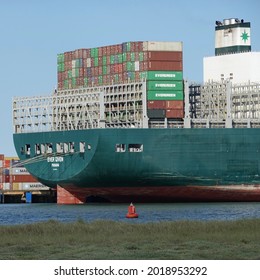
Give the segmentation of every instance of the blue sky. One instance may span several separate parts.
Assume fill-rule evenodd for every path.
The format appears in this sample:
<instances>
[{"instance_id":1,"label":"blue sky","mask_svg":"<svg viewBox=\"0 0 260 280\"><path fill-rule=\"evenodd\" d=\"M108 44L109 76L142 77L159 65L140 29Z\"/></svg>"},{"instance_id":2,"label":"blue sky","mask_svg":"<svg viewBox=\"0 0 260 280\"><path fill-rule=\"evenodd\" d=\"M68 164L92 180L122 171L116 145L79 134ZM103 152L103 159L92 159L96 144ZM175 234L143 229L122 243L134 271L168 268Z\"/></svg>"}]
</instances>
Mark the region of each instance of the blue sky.
<instances>
[{"instance_id":1,"label":"blue sky","mask_svg":"<svg viewBox=\"0 0 260 280\"><path fill-rule=\"evenodd\" d=\"M72 1L60 0L31 1L27 0L0 0L0 30L1 34L0 47L0 58L1 62L0 73L0 94L1 98L0 107L1 124L0 153L10 156L16 156L12 138L12 96L33 96L50 94L57 84L57 54L71 50L109 45L130 41L182 41L184 49L184 78L192 81L201 82L203 77L203 56L214 56L214 35L215 21L236 17L251 22L251 37L252 51L260 51L260 18L259 14L260 6L259 0L249 0L245 1L237 0L220 0L216 1L204 0L159 0L115 0L105 1L99 0L91 1L76 0Z\"/></svg>"}]
</instances>

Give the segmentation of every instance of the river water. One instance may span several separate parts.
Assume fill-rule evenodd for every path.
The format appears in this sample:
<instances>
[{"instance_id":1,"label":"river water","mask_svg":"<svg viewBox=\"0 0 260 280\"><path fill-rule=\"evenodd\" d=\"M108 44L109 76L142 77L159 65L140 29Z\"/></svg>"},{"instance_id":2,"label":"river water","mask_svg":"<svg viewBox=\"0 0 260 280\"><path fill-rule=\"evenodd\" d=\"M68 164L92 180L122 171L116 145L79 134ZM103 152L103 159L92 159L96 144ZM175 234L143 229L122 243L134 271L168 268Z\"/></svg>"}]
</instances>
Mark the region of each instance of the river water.
<instances>
[{"instance_id":1,"label":"river water","mask_svg":"<svg viewBox=\"0 0 260 280\"><path fill-rule=\"evenodd\" d=\"M219 220L234 220L241 219L260 218L260 203L190 203L144 204L136 204L136 211L139 215L139 218L130 220L125 218L127 211L128 204L103 204L98 203L78 205L62 205L46 203L36 203L34 204L0 204L0 225L5 225L28 224L44 221L55 220L62 222L71 222L79 220L83 220L89 222L96 220L108 220L141 223L166 221L189 220L198 220L202 221Z\"/></svg>"}]
</instances>

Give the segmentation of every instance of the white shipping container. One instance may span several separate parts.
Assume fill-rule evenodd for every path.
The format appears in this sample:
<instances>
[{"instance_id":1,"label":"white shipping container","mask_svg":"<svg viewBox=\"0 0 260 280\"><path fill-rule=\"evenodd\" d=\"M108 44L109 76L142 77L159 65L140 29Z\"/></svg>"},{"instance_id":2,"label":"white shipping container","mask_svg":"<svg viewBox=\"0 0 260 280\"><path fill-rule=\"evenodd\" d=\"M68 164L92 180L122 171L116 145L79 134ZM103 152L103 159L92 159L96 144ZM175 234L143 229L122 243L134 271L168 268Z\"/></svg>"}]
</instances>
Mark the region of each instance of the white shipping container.
<instances>
[{"instance_id":1,"label":"white shipping container","mask_svg":"<svg viewBox=\"0 0 260 280\"><path fill-rule=\"evenodd\" d=\"M91 67L91 58L87 58L87 67Z\"/></svg>"},{"instance_id":2,"label":"white shipping container","mask_svg":"<svg viewBox=\"0 0 260 280\"><path fill-rule=\"evenodd\" d=\"M139 61L135 61L135 71L139 71Z\"/></svg>"},{"instance_id":3,"label":"white shipping container","mask_svg":"<svg viewBox=\"0 0 260 280\"><path fill-rule=\"evenodd\" d=\"M31 190L29 191L37 190L35 191L40 190L49 190L50 188L40 183L34 182L36 183L32 182L25 182L21 183L13 183L13 190Z\"/></svg>"},{"instance_id":4,"label":"white shipping container","mask_svg":"<svg viewBox=\"0 0 260 280\"><path fill-rule=\"evenodd\" d=\"M10 190L10 183L3 183L3 190Z\"/></svg>"},{"instance_id":5,"label":"white shipping container","mask_svg":"<svg viewBox=\"0 0 260 280\"><path fill-rule=\"evenodd\" d=\"M145 41L147 42L143 42L143 50L146 51L178 51L182 52L183 48L183 43L181 42L163 42L149 41Z\"/></svg>"},{"instance_id":6,"label":"white shipping container","mask_svg":"<svg viewBox=\"0 0 260 280\"><path fill-rule=\"evenodd\" d=\"M10 174L17 175L30 175L30 174L27 170L26 168L11 168L10 170Z\"/></svg>"}]
</instances>

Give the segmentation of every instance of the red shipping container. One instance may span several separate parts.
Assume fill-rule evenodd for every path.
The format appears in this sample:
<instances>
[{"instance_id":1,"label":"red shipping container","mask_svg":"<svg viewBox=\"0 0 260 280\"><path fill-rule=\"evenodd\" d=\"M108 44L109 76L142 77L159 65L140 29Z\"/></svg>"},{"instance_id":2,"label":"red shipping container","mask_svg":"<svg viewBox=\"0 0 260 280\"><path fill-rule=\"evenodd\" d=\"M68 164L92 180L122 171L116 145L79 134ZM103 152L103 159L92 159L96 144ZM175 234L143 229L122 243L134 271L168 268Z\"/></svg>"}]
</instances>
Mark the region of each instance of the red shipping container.
<instances>
[{"instance_id":1,"label":"red shipping container","mask_svg":"<svg viewBox=\"0 0 260 280\"><path fill-rule=\"evenodd\" d=\"M148 54L148 60L151 61L182 61L182 52L166 51L149 51Z\"/></svg>"},{"instance_id":2,"label":"red shipping container","mask_svg":"<svg viewBox=\"0 0 260 280\"><path fill-rule=\"evenodd\" d=\"M4 175L3 178L3 182L5 183L9 183L10 181L10 175Z\"/></svg>"},{"instance_id":3,"label":"red shipping container","mask_svg":"<svg viewBox=\"0 0 260 280\"><path fill-rule=\"evenodd\" d=\"M155 100L153 101L148 101L147 104L147 108L150 109L165 109L166 103L166 101L162 100Z\"/></svg>"},{"instance_id":4,"label":"red shipping container","mask_svg":"<svg viewBox=\"0 0 260 280\"><path fill-rule=\"evenodd\" d=\"M2 154L0 154L0 159L1 161L4 160L4 155Z\"/></svg>"},{"instance_id":5,"label":"red shipping container","mask_svg":"<svg viewBox=\"0 0 260 280\"><path fill-rule=\"evenodd\" d=\"M183 70L182 61L149 61L147 67L148 65L147 69L143 69L145 70L158 71L181 71Z\"/></svg>"},{"instance_id":6,"label":"red shipping container","mask_svg":"<svg viewBox=\"0 0 260 280\"><path fill-rule=\"evenodd\" d=\"M180 109L167 109L166 112L166 118L183 118L184 116L184 111Z\"/></svg>"},{"instance_id":7,"label":"red shipping container","mask_svg":"<svg viewBox=\"0 0 260 280\"><path fill-rule=\"evenodd\" d=\"M18 182L16 183L23 182L37 182L37 181L33 176L29 175L11 175L11 178L10 178L12 182Z\"/></svg>"},{"instance_id":8,"label":"red shipping container","mask_svg":"<svg viewBox=\"0 0 260 280\"><path fill-rule=\"evenodd\" d=\"M184 106L184 101L180 100L169 100L171 101L166 101L166 109L179 109L183 110Z\"/></svg>"},{"instance_id":9,"label":"red shipping container","mask_svg":"<svg viewBox=\"0 0 260 280\"><path fill-rule=\"evenodd\" d=\"M6 168L10 167L10 160L4 160L4 167Z\"/></svg>"}]
</instances>

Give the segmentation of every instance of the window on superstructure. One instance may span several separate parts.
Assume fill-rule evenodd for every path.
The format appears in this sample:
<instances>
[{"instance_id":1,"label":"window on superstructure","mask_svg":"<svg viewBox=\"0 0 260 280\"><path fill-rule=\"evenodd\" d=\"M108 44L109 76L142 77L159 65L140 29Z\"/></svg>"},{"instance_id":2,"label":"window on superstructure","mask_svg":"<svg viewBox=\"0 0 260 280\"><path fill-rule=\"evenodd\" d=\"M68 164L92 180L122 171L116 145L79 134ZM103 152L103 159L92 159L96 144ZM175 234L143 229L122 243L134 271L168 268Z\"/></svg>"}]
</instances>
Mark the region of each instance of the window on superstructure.
<instances>
[{"instance_id":1,"label":"window on superstructure","mask_svg":"<svg viewBox=\"0 0 260 280\"><path fill-rule=\"evenodd\" d=\"M57 153L63 153L63 143L56 143L56 149Z\"/></svg>"},{"instance_id":2,"label":"window on superstructure","mask_svg":"<svg viewBox=\"0 0 260 280\"><path fill-rule=\"evenodd\" d=\"M41 153L44 154L46 153L46 149L45 144L41 144L40 147Z\"/></svg>"},{"instance_id":3,"label":"window on superstructure","mask_svg":"<svg viewBox=\"0 0 260 280\"><path fill-rule=\"evenodd\" d=\"M143 152L143 144L129 144L128 147L128 151L131 152Z\"/></svg>"},{"instance_id":4,"label":"window on superstructure","mask_svg":"<svg viewBox=\"0 0 260 280\"><path fill-rule=\"evenodd\" d=\"M75 143L73 142L69 142L69 151L70 153L74 153L75 151Z\"/></svg>"},{"instance_id":5,"label":"window on superstructure","mask_svg":"<svg viewBox=\"0 0 260 280\"><path fill-rule=\"evenodd\" d=\"M68 143L64 143L64 153L68 153L69 151L69 147Z\"/></svg>"},{"instance_id":6,"label":"window on superstructure","mask_svg":"<svg viewBox=\"0 0 260 280\"><path fill-rule=\"evenodd\" d=\"M46 150L48 154L51 154L53 151L53 147L52 143L47 143L46 146Z\"/></svg>"},{"instance_id":7,"label":"window on superstructure","mask_svg":"<svg viewBox=\"0 0 260 280\"><path fill-rule=\"evenodd\" d=\"M80 142L79 145L80 153L84 153L85 151L85 142Z\"/></svg>"},{"instance_id":8,"label":"window on superstructure","mask_svg":"<svg viewBox=\"0 0 260 280\"><path fill-rule=\"evenodd\" d=\"M30 144L25 144L25 151L26 155L30 155L31 151L31 149Z\"/></svg>"},{"instance_id":9,"label":"window on superstructure","mask_svg":"<svg viewBox=\"0 0 260 280\"><path fill-rule=\"evenodd\" d=\"M116 152L125 152L126 150L126 145L124 144L116 144L115 149Z\"/></svg>"},{"instance_id":10,"label":"window on superstructure","mask_svg":"<svg viewBox=\"0 0 260 280\"><path fill-rule=\"evenodd\" d=\"M39 144L35 144L35 153L36 155L40 155L41 153L40 145Z\"/></svg>"}]
</instances>

